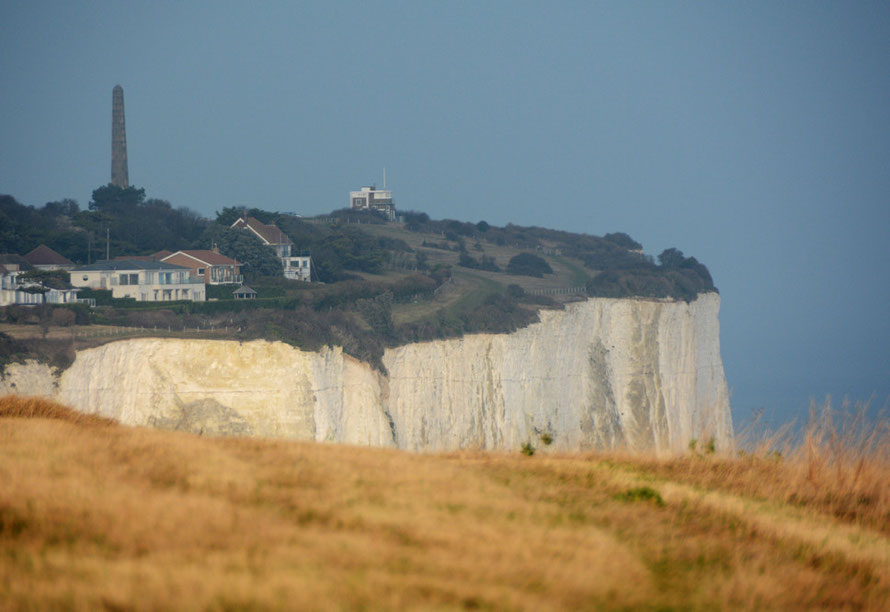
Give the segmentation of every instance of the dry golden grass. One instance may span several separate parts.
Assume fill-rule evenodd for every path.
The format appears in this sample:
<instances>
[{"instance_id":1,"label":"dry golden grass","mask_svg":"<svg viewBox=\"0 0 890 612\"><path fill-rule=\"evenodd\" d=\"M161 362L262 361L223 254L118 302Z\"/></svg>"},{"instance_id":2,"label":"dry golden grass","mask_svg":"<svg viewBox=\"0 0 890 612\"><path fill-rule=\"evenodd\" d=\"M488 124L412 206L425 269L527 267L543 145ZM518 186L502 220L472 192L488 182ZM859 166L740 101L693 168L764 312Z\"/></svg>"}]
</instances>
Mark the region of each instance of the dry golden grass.
<instances>
[{"instance_id":1,"label":"dry golden grass","mask_svg":"<svg viewBox=\"0 0 890 612\"><path fill-rule=\"evenodd\" d=\"M831 438L813 432L799 458L687 456L663 459L612 454L533 455L490 453L413 454L387 450L251 439L210 439L187 434L123 427L40 400L3 397L0 401L0 608L223 609L235 608L350 609L434 608L438 609L835 608L887 609L890 604L890 542L886 528L886 494L890 475L875 438L871 447L846 461L839 480ZM841 505L827 499L864 493L877 496ZM822 494L804 495L809 485Z\"/></svg>"}]
</instances>

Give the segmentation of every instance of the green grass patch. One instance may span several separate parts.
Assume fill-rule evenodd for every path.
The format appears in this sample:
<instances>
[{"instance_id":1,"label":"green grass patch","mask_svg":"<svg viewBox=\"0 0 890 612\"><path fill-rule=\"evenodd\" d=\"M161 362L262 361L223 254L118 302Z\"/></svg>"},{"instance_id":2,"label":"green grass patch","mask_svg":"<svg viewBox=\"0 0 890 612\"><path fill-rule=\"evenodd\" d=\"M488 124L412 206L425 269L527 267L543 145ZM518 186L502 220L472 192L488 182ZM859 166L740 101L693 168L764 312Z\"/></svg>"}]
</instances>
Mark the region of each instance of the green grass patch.
<instances>
[{"instance_id":1,"label":"green grass patch","mask_svg":"<svg viewBox=\"0 0 890 612\"><path fill-rule=\"evenodd\" d=\"M665 506L665 502L659 493L650 487L646 486L630 488L622 493L616 495L616 499L626 502L651 502L660 507Z\"/></svg>"}]
</instances>

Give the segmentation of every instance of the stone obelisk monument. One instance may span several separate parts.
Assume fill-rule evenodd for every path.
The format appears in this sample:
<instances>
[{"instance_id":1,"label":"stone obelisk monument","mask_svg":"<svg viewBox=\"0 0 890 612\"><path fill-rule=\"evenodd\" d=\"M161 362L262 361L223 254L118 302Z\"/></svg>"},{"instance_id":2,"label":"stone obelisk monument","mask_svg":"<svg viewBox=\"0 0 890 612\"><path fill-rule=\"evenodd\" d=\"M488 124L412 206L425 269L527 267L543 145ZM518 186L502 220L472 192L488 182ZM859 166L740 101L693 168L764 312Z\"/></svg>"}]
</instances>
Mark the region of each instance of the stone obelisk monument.
<instances>
[{"instance_id":1,"label":"stone obelisk monument","mask_svg":"<svg viewBox=\"0 0 890 612\"><path fill-rule=\"evenodd\" d=\"M129 187L124 107L123 92L121 85L116 85L113 89L112 114L112 153L111 184L123 188Z\"/></svg>"}]
</instances>

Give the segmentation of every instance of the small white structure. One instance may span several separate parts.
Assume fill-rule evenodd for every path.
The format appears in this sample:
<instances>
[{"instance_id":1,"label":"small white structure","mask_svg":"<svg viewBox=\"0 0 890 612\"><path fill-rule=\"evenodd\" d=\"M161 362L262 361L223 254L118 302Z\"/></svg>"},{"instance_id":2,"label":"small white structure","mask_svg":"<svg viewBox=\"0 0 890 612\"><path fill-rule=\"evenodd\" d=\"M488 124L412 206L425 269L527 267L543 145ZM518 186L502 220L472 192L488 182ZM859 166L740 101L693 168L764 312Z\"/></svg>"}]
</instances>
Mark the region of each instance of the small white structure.
<instances>
[{"instance_id":1,"label":"small white structure","mask_svg":"<svg viewBox=\"0 0 890 612\"><path fill-rule=\"evenodd\" d=\"M389 221L395 221L395 209L392 197L392 191L384 189L379 191L374 185L368 187L362 187L360 191L351 191L349 196L350 200L350 207L355 210L374 210L383 213Z\"/></svg>"},{"instance_id":2,"label":"small white structure","mask_svg":"<svg viewBox=\"0 0 890 612\"><path fill-rule=\"evenodd\" d=\"M164 262L140 260L121 260L119 261L103 261L74 269L70 273L72 286L96 289L111 290L113 299L128 297L140 301L173 301L184 300L202 303L206 298L206 289L203 279L193 278L189 268Z\"/></svg>"},{"instance_id":3,"label":"small white structure","mask_svg":"<svg viewBox=\"0 0 890 612\"><path fill-rule=\"evenodd\" d=\"M237 289L233 293L234 299L256 299L257 292L251 288L245 285L243 285Z\"/></svg>"}]
</instances>

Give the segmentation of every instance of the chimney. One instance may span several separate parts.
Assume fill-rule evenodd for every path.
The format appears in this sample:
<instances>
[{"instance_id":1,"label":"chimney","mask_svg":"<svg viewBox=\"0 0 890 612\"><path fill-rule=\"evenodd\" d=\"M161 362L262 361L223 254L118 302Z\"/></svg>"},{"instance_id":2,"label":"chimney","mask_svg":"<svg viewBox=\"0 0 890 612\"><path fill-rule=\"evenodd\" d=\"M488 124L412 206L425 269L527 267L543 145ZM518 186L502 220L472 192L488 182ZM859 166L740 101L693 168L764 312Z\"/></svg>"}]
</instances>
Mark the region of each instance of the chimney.
<instances>
[{"instance_id":1,"label":"chimney","mask_svg":"<svg viewBox=\"0 0 890 612\"><path fill-rule=\"evenodd\" d=\"M219 248L217 243L213 243L212 250L212 252L216 254L220 254Z\"/></svg>"}]
</instances>

